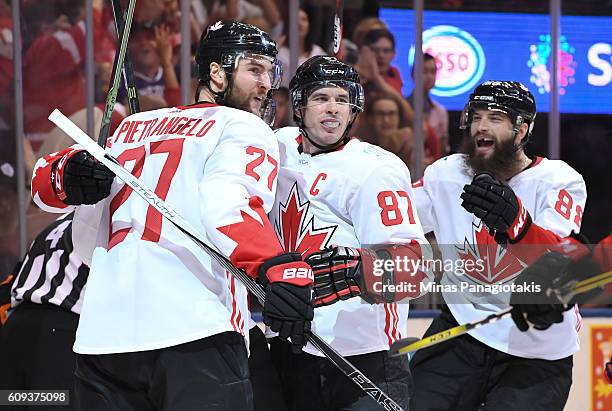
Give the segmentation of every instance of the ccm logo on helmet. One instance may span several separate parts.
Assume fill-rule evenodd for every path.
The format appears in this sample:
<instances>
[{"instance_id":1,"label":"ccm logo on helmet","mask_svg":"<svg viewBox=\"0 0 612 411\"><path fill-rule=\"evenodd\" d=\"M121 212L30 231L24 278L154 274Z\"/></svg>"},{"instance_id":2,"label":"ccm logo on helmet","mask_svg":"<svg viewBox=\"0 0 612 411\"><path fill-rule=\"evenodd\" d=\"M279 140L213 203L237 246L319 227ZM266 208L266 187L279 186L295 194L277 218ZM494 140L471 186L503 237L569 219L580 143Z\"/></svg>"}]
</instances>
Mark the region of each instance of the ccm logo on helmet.
<instances>
[{"instance_id":1,"label":"ccm logo on helmet","mask_svg":"<svg viewBox=\"0 0 612 411\"><path fill-rule=\"evenodd\" d=\"M344 74L344 69L330 69L322 68L322 71L327 75L333 75L340 74Z\"/></svg>"},{"instance_id":2,"label":"ccm logo on helmet","mask_svg":"<svg viewBox=\"0 0 612 411\"><path fill-rule=\"evenodd\" d=\"M312 269L308 268L288 268L283 271L283 277L282 275L283 280L296 279L305 279L303 278L314 280Z\"/></svg>"}]
</instances>

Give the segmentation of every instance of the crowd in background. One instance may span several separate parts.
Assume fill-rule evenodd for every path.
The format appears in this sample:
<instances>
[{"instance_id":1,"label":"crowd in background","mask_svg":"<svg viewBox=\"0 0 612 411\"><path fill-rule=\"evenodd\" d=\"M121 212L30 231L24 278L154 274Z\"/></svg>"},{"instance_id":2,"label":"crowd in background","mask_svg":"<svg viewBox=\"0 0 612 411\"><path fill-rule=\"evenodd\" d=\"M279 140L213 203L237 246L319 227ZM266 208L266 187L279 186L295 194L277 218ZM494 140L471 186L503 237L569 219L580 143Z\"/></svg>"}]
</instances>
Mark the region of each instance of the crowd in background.
<instances>
[{"instance_id":1,"label":"crowd in background","mask_svg":"<svg viewBox=\"0 0 612 411\"><path fill-rule=\"evenodd\" d=\"M395 153L410 169L413 156L413 128L421 127L424 138L424 166L452 152L458 144L452 137L458 135L456 124L457 113L449 113L429 93L435 85L438 63L433 55L424 54L424 122L418 125L413 124L414 95L402 95L403 80L398 69L392 63L397 45L393 35L378 17L379 2L346 1L344 17L344 35L341 58L358 69L366 94L366 109L351 132L357 137ZM86 126L85 53L84 0L21 0L21 9L26 180L29 181L34 159L71 144L47 119L48 114L57 107L85 130ZM181 105L179 49L181 44L180 25L180 5L178 0L137 0L129 43L129 55L132 61L141 110ZM15 192L14 127L12 26L10 0L0 0L0 142L3 148L0 158L0 210L1 220L0 253L6 261L0 260L0 268L6 271L17 254L17 204ZM288 0L192 0L190 14L191 49L194 53L201 33L208 25L220 20L238 20L252 24L271 34L278 44L279 58L286 72L289 65ZM93 0L95 80L95 123L99 126L112 72L117 40L110 0ZM334 0L301 1L297 22L299 64L312 56L332 54ZM284 75L282 87L273 94L277 104L276 129L293 123L288 86L290 75ZM31 240L53 217L30 206L28 210L28 236ZM125 91L121 91L113 112L112 127L116 127L129 112ZM579 167L589 185L589 198L609 199L609 192L596 178L590 183L589 175ZM479 6L478 2L463 0L431 1L441 9L459 9ZM610 128L604 128L603 159L610 148ZM600 227L592 241L597 242L611 227ZM539 155L547 154L541 140L535 148ZM597 211L600 201L587 203ZM588 221L588 213L584 224L599 225ZM127 7L127 0L122 0L123 7ZM194 91L196 86L193 79L191 86Z\"/></svg>"}]
</instances>

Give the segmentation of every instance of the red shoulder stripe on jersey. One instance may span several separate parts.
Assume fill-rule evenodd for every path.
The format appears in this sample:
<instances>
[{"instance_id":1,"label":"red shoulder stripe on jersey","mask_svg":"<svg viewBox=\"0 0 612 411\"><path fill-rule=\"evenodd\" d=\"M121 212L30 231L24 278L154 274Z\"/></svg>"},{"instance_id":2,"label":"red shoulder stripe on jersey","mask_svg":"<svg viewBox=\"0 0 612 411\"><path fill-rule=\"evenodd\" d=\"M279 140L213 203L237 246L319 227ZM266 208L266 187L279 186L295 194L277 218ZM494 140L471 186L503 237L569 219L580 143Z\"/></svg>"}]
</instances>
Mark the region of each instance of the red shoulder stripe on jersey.
<instances>
[{"instance_id":1,"label":"red shoulder stripe on jersey","mask_svg":"<svg viewBox=\"0 0 612 411\"><path fill-rule=\"evenodd\" d=\"M248 206L257 213L261 222L241 209L240 213L243 220L216 229L238 244L228 258L237 267L244 270L251 276L257 278L259 268L264 261L283 252L282 248L263 208L263 200L258 196L254 196L249 199Z\"/></svg>"},{"instance_id":2,"label":"red shoulder stripe on jersey","mask_svg":"<svg viewBox=\"0 0 612 411\"><path fill-rule=\"evenodd\" d=\"M43 158L44 162L39 160L38 166L35 167L32 179L32 184L31 193L33 197L38 194L39 198L45 205L56 208L65 208L68 206L62 202L56 193L52 186L51 175L54 163L62 158L66 154L74 150L72 148L68 148L59 152L50 154Z\"/></svg>"}]
</instances>

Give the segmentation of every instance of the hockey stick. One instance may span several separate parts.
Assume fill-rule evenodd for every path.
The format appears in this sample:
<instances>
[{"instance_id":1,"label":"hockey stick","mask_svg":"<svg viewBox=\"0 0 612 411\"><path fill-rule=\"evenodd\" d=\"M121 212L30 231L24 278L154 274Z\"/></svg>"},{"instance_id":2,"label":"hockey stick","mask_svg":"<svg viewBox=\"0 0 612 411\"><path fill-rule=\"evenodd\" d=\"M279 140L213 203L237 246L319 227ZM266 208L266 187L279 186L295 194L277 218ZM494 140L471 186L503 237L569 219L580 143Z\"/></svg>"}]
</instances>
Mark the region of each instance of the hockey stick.
<instances>
[{"instance_id":1,"label":"hockey stick","mask_svg":"<svg viewBox=\"0 0 612 411\"><path fill-rule=\"evenodd\" d=\"M263 307L265 300L265 292L255 281L244 272L234 267L232 263L209 244L203 235L198 232L195 228L162 200L158 196L118 163L116 159L105 152L103 148L95 143L80 129L59 111L55 109L48 118L98 160L106 166L120 179L133 189L133 191L161 213L166 219L195 242L225 269L233 274L250 292L254 294ZM362 373L330 346L323 339L313 332L310 339L310 343L325 356L348 377L356 383L363 391L369 395L384 409L390 411L403 411L403 409Z\"/></svg>"},{"instance_id":2,"label":"hockey stick","mask_svg":"<svg viewBox=\"0 0 612 411\"><path fill-rule=\"evenodd\" d=\"M464 334L473 329L487 324L496 322L509 316L513 308L511 307L507 309L490 315L483 319L450 328L422 339L411 337L399 340L392 344L389 350L389 356L397 356L409 353L441 343ZM560 290L552 290L559 295L561 301L567 304L575 295L586 292L608 283L612 282L612 270L576 283L568 287L564 287Z\"/></svg>"},{"instance_id":3,"label":"hockey stick","mask_svg":"<svg viewBox=\"0 0 612 411\"><path fill-rule=\"evenodd\" d=\"M125 89L127 90L128 103L131 115L140 111L138 95L134 80L134 73L132 63L128 53L126 53L122 69ZM120 0L111 0L111 4L112 8L117 36L118 39L122 39L125 26L125 20L122 8L121 7Z\"/></svg>"},{"instance_id":4,"label":"hockey stick","mask_svg":"<svg viewBox=\"0 0 612 411\"><path fill-rule=\"evenodd\" d=\"M343 28L343 14L344 0L336 0L336 12L334 18L334 34L333 51L334 55L338 58L340 54L342 42Z\"/></svg>"},{"instance_id":5,"label":"hockey stick","mask_svg":"<svg viewBox=\"0 0 612 411\"><path fill-rule=\"evenodd\" d=\"M119 39L120 42L118 51L115 56L113 78L112 76L111 86L108 92L103 115L100 132L98 138L98 144L104 148L110 133L110 126L112 113L115 105L119 88L119 81L121 76L121 72L124 62L126 54L129 35L131 27L136 0L129 0L128 7L125 17L125 24L120 38Z\"/></svg>"}]
</instances>

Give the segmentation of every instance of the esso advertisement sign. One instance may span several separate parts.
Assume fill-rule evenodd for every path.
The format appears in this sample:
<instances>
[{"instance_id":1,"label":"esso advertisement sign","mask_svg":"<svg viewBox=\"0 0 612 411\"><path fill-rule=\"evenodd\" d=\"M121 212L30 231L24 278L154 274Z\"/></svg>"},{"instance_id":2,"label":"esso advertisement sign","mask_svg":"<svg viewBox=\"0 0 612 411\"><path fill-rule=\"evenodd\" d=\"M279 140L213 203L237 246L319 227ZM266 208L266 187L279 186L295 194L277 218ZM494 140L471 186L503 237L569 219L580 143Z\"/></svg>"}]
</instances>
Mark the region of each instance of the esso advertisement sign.
<instances>
[{"instance_id":1,"label":"esso advertisement sign","mask_svg":"<svg viewBox=\"0 0 612 411\"><path fill-rule=\"evenodd\" d=\"M472 90L478 83L481 78L485 68L485 56L481 46L470 33L453 26L442 25L444 26L435 26L423 32L423 50L435 58L437 66L437 74L435 87L430 92L435 95L446 97L458 95ZM412 66L414 59L414 47L410 53L410 63Z\"/></svg>"},{"instance_id":2,"label":"esso advertisement sign","mask_svg":"<svg viewBox=\"0 0 612 411\"><path fill-rule=\"evenodd\" d=\"M477 85L486 80L509 80L518 81L525 85L536 97L538 112L550 111L553 79L550 15L540 14L484 12L444 11L427 10L423 15L422 50L435 58L437 66L436 84L429 94L448 110L462 110L471 92ZM556 81L559 112L566 113L612 114L612 16L583 16L561 15L560 20ZM402 94L408 97L414 91L413 68L416 40L416 16L413 10L396 8L380 8L379 15L396 37L396 55L391 63L399 69L403 81Z\"/></svg>"},{"instance_id":3,"label":"esso advertisement sign","mask_svg":"<svg viewBox=\"0 0 612 411\"><path fill-rule=\"evenodd\" d=\"M588 75L587 80L590 85L600 87L607 86L612 80L612 48L610 44L601 42L594 44L589 48L587 56L589 62L596 73L590 72Z\"/></svg>"}]
</instances>

